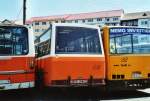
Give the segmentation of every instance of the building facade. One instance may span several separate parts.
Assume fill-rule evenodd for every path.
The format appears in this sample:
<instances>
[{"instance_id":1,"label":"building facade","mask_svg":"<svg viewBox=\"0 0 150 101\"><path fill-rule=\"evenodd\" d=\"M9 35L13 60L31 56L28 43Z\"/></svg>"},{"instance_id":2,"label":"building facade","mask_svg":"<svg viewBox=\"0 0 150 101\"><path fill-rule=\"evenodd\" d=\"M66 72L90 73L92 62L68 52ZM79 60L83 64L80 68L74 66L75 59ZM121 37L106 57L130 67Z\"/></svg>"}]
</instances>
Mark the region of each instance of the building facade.
<instances>
[{"instance_id":1,"label":"building facade","mask_svg":"<svg viewBox=\"0 0 150 101\"><path fill-rule=\"evenodd\" d=\"M148 12L143 12L129 13L124 14L124 15L121 20L121 22L120 22L122 26L130 26L145 27L150 28L150 11L146 11Z\"/></svg>"},{"instance_id":2,"label":"building facade","mask_svg":"<svg viewBox=\"0 0 150 101\"><path fill-rule=\"evenodd\" d=\"M95 25L101 26L100 27L105 25L109 25L112 26L110 25L116 26L120 24L120 20L124 13L124 11L122 10L113 10L111 11L105 11L95 12L87 13L73 14L69 16L66 20L67 23L81 23Z\"/></svg>"},{"instance_id":3,"label":"building facade","mask_svg":"<svg viewBox=\"0 0 150 101\"><path fill-rule=\"evenodd\" d=\"M96 25L100 26L100 27L105 25L116 26L120 25L120 21L122 16L123 16L124 12L122 9L120 10L103 11L97 12L84 13L74 14L69 14L61 15L41 17L34 17L28 20L26 24L30 27L32 27L35 35L35 37L37 37L49 27L51 23L80 23L85 24Z\"/></svg>"},{"instance_id":4,"label":"building facade","mask_svg":"<svg viewBox=\"0 0 150 101\"><path fill-rule=\"evenodd\" d=\"M56 16L52 16L40 17L33 17L30 19L26 21L26 24L30 29L32 26L35 37L37 37L42 33L48 28L49 28L50 24L53 23L61 23L65 21L65 18L69 15L60 15Z\"/></svg>"}]
</instances>

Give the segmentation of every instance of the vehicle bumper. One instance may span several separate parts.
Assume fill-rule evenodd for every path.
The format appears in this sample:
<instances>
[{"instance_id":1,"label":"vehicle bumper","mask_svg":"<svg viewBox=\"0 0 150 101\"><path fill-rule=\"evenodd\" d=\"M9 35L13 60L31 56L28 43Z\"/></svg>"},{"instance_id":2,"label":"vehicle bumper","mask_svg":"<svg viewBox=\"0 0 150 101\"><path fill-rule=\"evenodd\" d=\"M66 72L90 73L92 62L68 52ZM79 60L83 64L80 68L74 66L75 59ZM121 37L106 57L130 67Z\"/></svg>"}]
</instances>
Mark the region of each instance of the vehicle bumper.
<instances>
[{"instance_id":1,"label":"vehicle bumper","mask_svg":"<svg viewBox=\"0 0 150 101\"><path fill-rule=\"evenodd\" d=\"M16 83L4 84L0 84L0 90L6 90L19 89L30 88L34 87L34 82L25 82L21 83Z\"/></svg>"},{"instance_id":2,"label":"vehicle bumper","mask_svg":"<svg viewBox=\"0 0 150 101\"><path fill-rule=\"evenodd\" d=\"M93 80L90 79L88 80L86 81L88 82L80 82L80 80L76 80L76 82L72 82L72 80L52 80L51 84L49 85L52 87L83 87L94 86L92 87L97 86L102 86L100 85L104 86L105 84L105 80L103 79L91 79Z\"/></svg>"},{"instance_id":3,"label":"vehicle bumper","mask_svg":"<svg viewBox=\"0 0 150 101\"><path fill-rule=\"evenodd\" d=\"M115 80L107 81L106 84L107 89L112 90L131 90L142 89L149 88L150 86L150 79L136 79L134 80Z\"/></svg>"}]
</instances>

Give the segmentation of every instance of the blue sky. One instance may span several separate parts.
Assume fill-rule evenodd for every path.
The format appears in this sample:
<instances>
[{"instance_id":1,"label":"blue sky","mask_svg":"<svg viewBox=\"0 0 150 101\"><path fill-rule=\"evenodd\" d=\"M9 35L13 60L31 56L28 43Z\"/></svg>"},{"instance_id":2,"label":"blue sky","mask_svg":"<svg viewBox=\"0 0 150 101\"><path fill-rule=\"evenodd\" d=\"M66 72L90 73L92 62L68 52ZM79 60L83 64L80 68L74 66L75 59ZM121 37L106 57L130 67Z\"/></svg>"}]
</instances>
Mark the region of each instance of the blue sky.
<instances>
[{"instance_id":1,"label":"blue sky","mask_svg":"<svg viewBox=\"0 0 150 101\"><path fill-rule=\"evenodd\" d=\"M133 12L146 11L150 11L150 0L27 0L27 18L29 18L35 16L45 16L52 15L67 14L74 13L91 12L107 10L124 9L126 13L127 12ZM0 3L0 20L5 19L15 20L16 19L22 19L22 11L21 13L22 7L22 1L24 0L1 0Z\"/></svg>"}]
</instances>

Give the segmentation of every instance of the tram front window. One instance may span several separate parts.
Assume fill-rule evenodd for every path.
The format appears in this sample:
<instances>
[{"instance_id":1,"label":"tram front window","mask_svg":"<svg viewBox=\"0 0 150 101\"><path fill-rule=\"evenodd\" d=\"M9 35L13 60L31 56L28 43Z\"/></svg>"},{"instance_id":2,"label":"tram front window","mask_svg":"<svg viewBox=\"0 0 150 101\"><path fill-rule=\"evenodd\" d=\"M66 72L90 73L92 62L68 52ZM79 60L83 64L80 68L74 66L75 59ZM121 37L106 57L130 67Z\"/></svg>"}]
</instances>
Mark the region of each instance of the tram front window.
<instances>
[{"instance_id":1,"label":"tram front window","mask_svg":"<svg viewBox=\"0 0 150 101\"><path fill-rule=\"evenodd\" d=\"M17 27L5 26L1 26L0 29L0 55L23 55L27 54L28 50L28 32L27 28L21 27Z\"/></svg>"}]
</instances>

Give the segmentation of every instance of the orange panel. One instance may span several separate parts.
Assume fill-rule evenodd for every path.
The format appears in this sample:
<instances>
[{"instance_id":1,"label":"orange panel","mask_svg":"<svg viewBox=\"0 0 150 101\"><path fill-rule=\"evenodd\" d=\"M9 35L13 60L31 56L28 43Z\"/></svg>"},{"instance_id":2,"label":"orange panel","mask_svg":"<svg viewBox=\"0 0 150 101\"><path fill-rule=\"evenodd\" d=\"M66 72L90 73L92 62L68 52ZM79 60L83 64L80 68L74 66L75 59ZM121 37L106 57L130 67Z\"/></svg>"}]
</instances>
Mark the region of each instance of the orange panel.
<instances>
[{"instance_id":1,"label":"orange panel","mask_svg":"<svg viewBox=\"0 0 150 101\"><path fill-rule=\"evenodd\" d=\"M33 81L34 79L34 69L31 69L30 67L30 63L32 59L33 61L33 57L13 57L9 59L0 60L0 80L11 80L12 83L16 82L20 82ZM18 73L20 72L16 73L12 73L12 72L16 72L21 70L22 71L27 71L31 73ZM10 71L11 73L9 73Z\"/></svg>"},{"instance_id":2,"label":"orange panel","mask_svg":"<svg viewBox=\"0 0 150 101\"><path fill-rule=\"evenodd\" d=\"M92 77L93 75L93 79L105 79L105 61L104 57L50 57L48 58L47 58L39 60L39 62L42 69L43 67L45 81L46 85L50 85L52 79L53 80L67 80L69 76L72 80L79 79L89 79L91 75Z\"/></svg>"}]
</instances>

